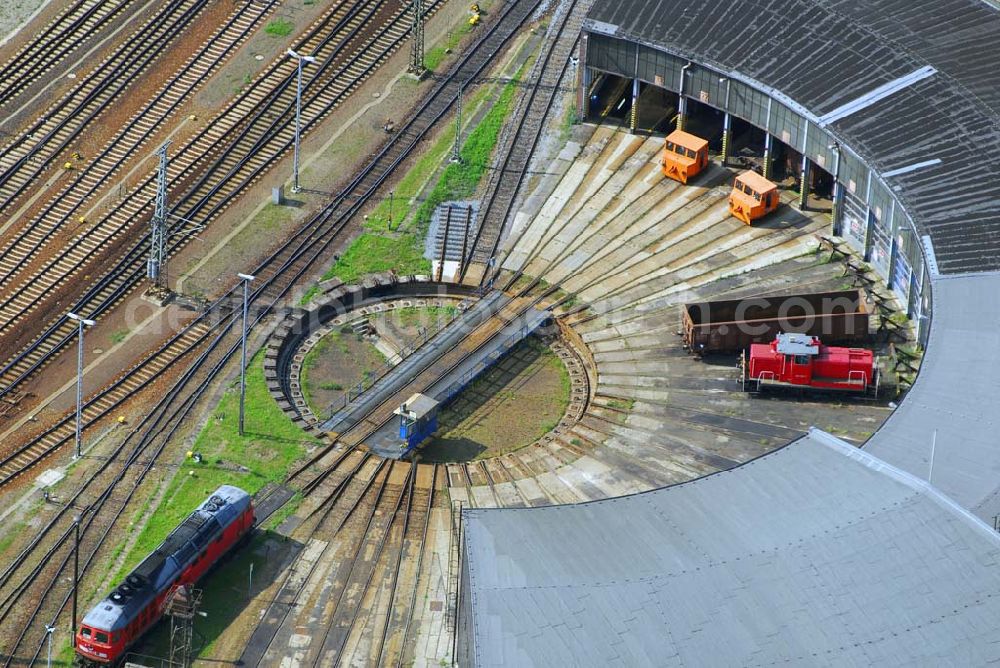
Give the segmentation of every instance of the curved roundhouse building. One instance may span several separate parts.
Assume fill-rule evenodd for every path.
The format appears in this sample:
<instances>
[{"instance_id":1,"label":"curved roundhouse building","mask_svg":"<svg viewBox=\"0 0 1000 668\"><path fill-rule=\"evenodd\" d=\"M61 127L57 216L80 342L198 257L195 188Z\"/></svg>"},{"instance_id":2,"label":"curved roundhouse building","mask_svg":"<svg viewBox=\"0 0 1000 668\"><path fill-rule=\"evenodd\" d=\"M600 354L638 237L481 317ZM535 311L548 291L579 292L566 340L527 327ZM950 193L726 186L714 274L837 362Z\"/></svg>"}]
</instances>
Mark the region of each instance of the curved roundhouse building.
<instances>
[{"instance_id":1,"label":"curved roundhouse building","mask_svg":"<svg viewBox=\"0 0 1000 668\"><path fill-rule=\"evenodd\" d=\"M675 486L606 501L550 508L465 511L465 539L459 645L466 666L661 665L980 665L1000 660L1000 424L1000 25L999 6L984 0L625 0L595 3L583 27L580 106L585 109L596 77L621 77L632 88L631 126L643 128L645 99L673 105L681 122L698 104L724 115L726 130L737 124L758 128L766 151L794 156L803 175L820 168L835 177L834 230L869 261L915 319L926 352L917 382L897 409L860 451L817 429L786 447L731 470Z\"/></svg>"}]
</instances>

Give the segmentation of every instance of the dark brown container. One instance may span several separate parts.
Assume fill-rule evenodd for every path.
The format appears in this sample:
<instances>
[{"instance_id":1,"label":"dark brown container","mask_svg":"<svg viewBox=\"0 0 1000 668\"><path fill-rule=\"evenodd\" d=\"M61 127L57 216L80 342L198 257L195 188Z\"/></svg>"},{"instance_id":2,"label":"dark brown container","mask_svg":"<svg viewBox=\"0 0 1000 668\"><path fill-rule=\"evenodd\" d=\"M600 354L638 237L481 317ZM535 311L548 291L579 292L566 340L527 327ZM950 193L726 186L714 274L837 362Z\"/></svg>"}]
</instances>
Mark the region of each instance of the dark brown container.
<instances>
[{"instance_id":1,"label":"dark brown container","mask_svg":"<svg viewBox=\"0 0 1000 668\"><path fill-rule=\"evenodd\" d=\"M771 342L779 332L798 332L820 337L821 341L826 344L861 341L869 335L869 315L863 291L859 289L842 291L769 296L685 304L682 319L684 344L694 353L736 352L746 348L752 343Z\"/></svg>"}]
</instances>

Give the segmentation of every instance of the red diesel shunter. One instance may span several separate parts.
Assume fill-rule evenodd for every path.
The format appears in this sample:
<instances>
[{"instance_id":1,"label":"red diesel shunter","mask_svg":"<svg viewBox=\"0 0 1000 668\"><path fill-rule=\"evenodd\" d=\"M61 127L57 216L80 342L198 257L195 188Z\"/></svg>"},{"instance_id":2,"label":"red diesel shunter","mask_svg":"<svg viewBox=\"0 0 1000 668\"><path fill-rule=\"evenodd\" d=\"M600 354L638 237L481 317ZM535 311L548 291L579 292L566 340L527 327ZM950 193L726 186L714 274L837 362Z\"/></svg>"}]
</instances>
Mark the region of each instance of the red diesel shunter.
<instances>
[{"instance_id":1,"label":"red diesel shunter","mask_svg":"<svg viewBox=\"0 0 1000 668\"><path fill-rule=\"evenodd\" d=\"M747 391L758 391L768 386L805 387L821 390L831 390L864 393L877 393L878 381L878 370L875 356L872 351L861 348L835 347L822 345L818 337L794 333L781 333L769 344L751 344L748 357L745 353L741 360L743 389Z\"/></svg>"},{"instance_id":2,"label":"red diesel shunter","mask_svg":"<svg viewBox=\"0 0 1000 668\"><path fill-rule=\"evenodd\" d=\"M135 568L124 581L85 615L75 635L75 649L82 664L115 664L126 652L161 616L165 598L178 586L193 584L252 529L255 519L251 495L239 488L223 484L170 534L161 545Z\"/></svg>"}]
</instances>

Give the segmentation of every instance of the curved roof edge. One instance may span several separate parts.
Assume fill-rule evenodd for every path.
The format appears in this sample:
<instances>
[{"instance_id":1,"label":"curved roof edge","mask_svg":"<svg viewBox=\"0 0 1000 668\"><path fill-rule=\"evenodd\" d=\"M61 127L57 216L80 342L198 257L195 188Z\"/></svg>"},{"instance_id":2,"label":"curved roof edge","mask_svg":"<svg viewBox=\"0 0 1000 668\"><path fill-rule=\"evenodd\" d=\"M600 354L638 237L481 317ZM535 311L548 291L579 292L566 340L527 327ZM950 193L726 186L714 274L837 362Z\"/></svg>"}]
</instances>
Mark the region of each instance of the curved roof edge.
<instances>
[{"instance_id":1,"label":"curved roof edge","mask_svg":"<svg viewBox=\"0 0 1000 668\"><path fill-rule=\"evenodd\" d=\"M931 323L927 349L914 385L895 410L864 446L866 451L920 478L929 479L934 486L991 524L1000 511L1000 321L1000 272L937 277L933 281L934 316Z\"/></svg>"},{"instance_id":2,"label":"curved roof edge","mask_svg":"<svg viewBox=\"0 0 1000 668\"><path fill-rule=\"evenodd\" d=\"M717 665L750 665L837 659L846 664L917 663L957 657L976 664L1000 659L989 620L1000 614L1000 598L982 594L1000 587L1000 534L924 481L817 429L808 435L751 463L680 485L602 502L521 510L477 509L464 511L471 655L475 665L699 665L709 656Z\"/></svg>"},{"instance_id":3,"label":"curved roof edge","mask_svg":"<svg viewBox=\"0 0 1000 668\"><path fill-rule=\"evenodd\" d=\"M846 3L833 0L732 0L724 4L710 0L626 0L596 4L588 14L587 30L661 49L726 72L764 91L837 136L878 173L921 232L932 236L942 273L1000 269L1000 49L1000 11L978 0L880 0L864 3Z\"/></svg>"}]
</instances>

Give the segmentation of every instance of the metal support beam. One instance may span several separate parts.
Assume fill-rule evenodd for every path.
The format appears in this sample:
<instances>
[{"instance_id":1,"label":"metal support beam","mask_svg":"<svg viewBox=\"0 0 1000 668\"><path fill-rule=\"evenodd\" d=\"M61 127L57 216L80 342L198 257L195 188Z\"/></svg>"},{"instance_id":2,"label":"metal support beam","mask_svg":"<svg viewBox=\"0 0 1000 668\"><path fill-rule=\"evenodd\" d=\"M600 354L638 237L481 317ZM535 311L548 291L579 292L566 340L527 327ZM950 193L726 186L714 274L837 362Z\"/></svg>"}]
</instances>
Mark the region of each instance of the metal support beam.
<instances>
[{"instance_id":1,"label":"metal support beam","mask_svg":"<svg viewBox=\"0 0 1000 668\"><path fill-rule=\"evenodd\" d=\"M833 175L833 184L831 209L832 227L832 234L839 237L841 233L841 222L839 218L840 210L840 199L842 195L842 190L839 181L840 176L841 154L841 146L836 142L828 147L835 152L835 159Z\"/></svg>"},{"instance_id":2,"label":"metal support beam","mask_svg":"<svg viewBox=\"0 0 1000 668\"><path fill-rule=\"evenodd\" d=\"M414 75L421 76L426 70L424 61L425 49L424 26L424 17L423 4L422 0L412 0L411 50L408 71Z\"/></svg>"},{"instance_id":3,"label":"metal support beam","mask_svg":"<svg viewBox=\"0 0 1000 668\"><path fill-rule=\"evenodd\" d=\"M801 151L802 157L800 172L800 183L799 208L802 212L806 210L809 191L808 184L809 173L808 144L809 123L807 121L804 128Z\"/></svg>"},{"instance_id":4,"label":"metal support beam","mask_svg":"<svg viewBox=\"0 0 1000 668\"><path fill-rule=\"evenodd\" d=\"M887 226L890 231L890 247L888 269L886 279L886 285L889 289L893 289L894 285L894 278L896 270L896 264L898 260L899 246L898 240L899 232L895 219L894 213L895 205L895 199L891 199L890 204L888 226Z\"/></svg>"},{"instance_id":5,"label":"metal support beam","mask_svg":"<svg viewBox=\"0 0 1000 668\"><path fill-rule=\"evenodd\" d=\"M157 187L154 212L151 222L151 244L150 255L147 262L147 276L156 287L165 287L165 278L169 233L167 219L167 160L167 149L172 141L168 140L156 151L159 158L157 177Z\"/></svg>"},{"instance_id":6,"label":"metal support beam","mask_svg":"<svg viewBox=\"0 0 1000 668\"><path fill-rule=\"evenodd\" d=\"M685 88L685 81L689 68L693 66L693 62L689 62L681 68L679 80L679 90L678 109L676 125L676 129L683 131L684 127L686 111L686 99L684 94Z\"/></svg>"},{"instance_id":7,"label":"metal support beam","mask_svg":"<svg viewBox=\"0 0 1000 668\"><path fill-rule=\"evenodd\" d=\"M721 152L721 163L723 167L727 166L731 139L731 120L729 112L724 112L724 121Z\"/></svg>"},{"instance_id":8,"label":"metal support beam","mask_svg":"<svg viewBox=\"0 0 1000 668\"><path fill-rule=\"evenodd\" d=\"M588 35L585 31L581 37L579 45L578 86L577 113L576 122L582 122L589 114L589 90L591 75L587 65L587 47L589 43Z\"/></svg>"},{"instance_id":9,"label":"metal support beam","mask_svg":"<svg viewBox=\"0 0 1000 668\"><path fill-rule=\"evenodd\" d=\"M639 89L640 87L638 78L634 78L632 84L632 105L630 114L629 129L630 133L634 134L637 128L638 112L638 107Z\"/></svg>"},{"instance_id":10,"label":"metal support beam","mask_svg":"<svg viewBox=\"0 0 1000 668\"><path fill-rule=\"evenodd\" d=\"M801 160L800 173L800 189L798 205L800 210L804 211L806 207L808 195L809 161L807 156L803 155Z\"/></svg>"},{"instance_id":11,"label":"metal support beam","mask_svg":"<svg viewBox=\"0 0 1000 668\"><path fill-rule=\"evenodd\" d=\"M731 141L731 136L732 132L731 127L730 103L731 81L728 77L721 77L720 82L726 82L726 91L724 105L724 119L721 156L721 163L723 167L727 166Z\"/></svg>"},{"instance_id":12,"label":"metal support beam","mask_svg":"<svg viewBox=\"0 0 1000 668\"><path fill-rule=\"evenodd\" d=\"M766 132L765 135L764 149L763 164L763 177L766 179L770 179L771 173L772 136L770 132Z\"/></svg>"},{"instance_id":13,"label":"metal support beam","mask_svg":"<svg viewBox=\"0 0 1000 668\"><path fill-rule=\"evenodd\" d=\"M874 236L874 227L876 223L876 218L869 205L866 209L866 226L863 258L865 262L870 262Z\"/></svg>"}]
</instances>

